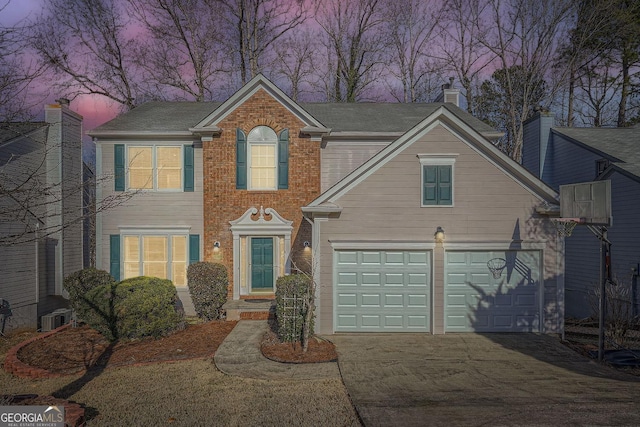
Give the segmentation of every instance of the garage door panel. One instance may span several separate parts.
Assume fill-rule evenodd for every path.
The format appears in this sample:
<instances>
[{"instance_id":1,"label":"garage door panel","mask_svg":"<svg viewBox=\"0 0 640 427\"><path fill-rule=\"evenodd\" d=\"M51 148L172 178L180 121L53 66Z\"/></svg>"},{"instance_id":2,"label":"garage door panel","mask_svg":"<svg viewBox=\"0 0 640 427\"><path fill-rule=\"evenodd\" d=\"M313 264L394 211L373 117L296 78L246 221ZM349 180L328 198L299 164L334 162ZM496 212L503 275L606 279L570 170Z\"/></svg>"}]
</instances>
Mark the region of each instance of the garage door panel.
<instances>
[{"instance_id":1,"label":"garage door panel","mask_svg":"<svg viewBox=\"0 0 640 427\"><path fill-rule=\"evenodd\" d=\"M364 307L368 307L377 308L381 307L381 298L380 294L363 294L361 298L361 306Z\"/></svg>"},{"instance_id":2,"label":"garage door panel","mask_svg":"<svg viewBox=\"0 0 640 427\"><path fill-rule=\"evenodd\" d=\"M342 331L430 331L430 262L431 256L429 251L396 251L336 251L335 278L335 331ZM346 256L342 252L349 252Z\"/></svg>"},{"instance_id":3,"label":"garage door panel","mask_svg":"<svg viewBox=\"0 0 640 427\"><path fill-rule=\"evenodd\" d=\"M429 266L430 254L427 252L406 252L407 265L412 266L420 266L425 267Z\"/></svg>"},{"instance_id":4,"label":"garage door panel","mask_svg":"<svg viewBox=\"0 0 640 427\"><path fill-rule=\"evenodd\" d=\"M475 331L480 332L535 331L539 330L540 306L540 251L447 251L445 258L446 277L445 290L445 331ZM491 258L502 258L507 264L500 277L494 278L486 264Z\"/></svg>"},{"instance_id":5,"label":"garage door panel","mask_svg":"<svg viewBox=\"0 0 640 427\"><path fill-rule=\"evenodd\" d=\"M362 260L361 264L364 265L376 265L378 266L382 264L382 254L379 252L362 252Z\"/></svg>"},{"instance_id":6,"label":"garage door panel","mask_svg":"<svg viewBox=\"0 0 640 427\"><path fill-rule=\"evenodd\" d=\"M357 298L356 294L343 294L341 293L337 295L337 302L338 306L343 307L356 307L357 305Z\"/></svg>"},{"instance_id":7,"label":"garage door panel","mask_svg":"<svg viewBox=\"0 0 640 427\"><path fill-rule=\"evenodd\" d=\"M407 281L406 279L407 286L414 287L425 287L429 286L429 281L428 277L429 277L427 273L406 273Z\"/></svg>"},{"instance_id":8,"label":"garage door panel","mask_svg":"<svg viewBox=\"0 0 640 427\"><path fill-rule=\"evenodd\" d=\"M337 255L337 264L340 265L357 265L357 252L353 251L340 251Z\"/></svg>"},{"instance_id":9,"label":"garage door panel","mask_svg":"<svg viewBox=\"0 0 640 427\"><path fill-rule=\"evenodd\" d=\"M404 253L402 252L385 252L384 257L384 264L387 266L403 266L404 264Z\"/></svg>"},{"instance_id":10,"label":"garage door panel","mask_svg":"<svg viewBox=\"0 0 640 427\"><path fill-rule=\"evenodd\" d=\"M357 277L358 277L357 273L349 272L339 272L337 276L336 285L339 286L355 286L357 283Z\"/></svg>"},{"instance_id":11,"label":"garage door panel","mask_svg":"<svg viewBox=\"0 0 640 427\"><path fill-rule=\"evenodd\" d=\"M536 299L536 295L534 294L530 294L526 295L517 295L515 305L519 307L529 307L534 308L537 306Z\"/></svg>"},{"instance_id":12,"label":"garage door panel","mask_svg":"<svg viewBox=\"0 0 640 427\"><path fill-rule=\"evenodd\" d=\"M427 309L428 307L428 299L426 295L422 294L410 294L407 298L407 305L408 307L417 308L423 308Z\"/></svg>"}]
</instances>

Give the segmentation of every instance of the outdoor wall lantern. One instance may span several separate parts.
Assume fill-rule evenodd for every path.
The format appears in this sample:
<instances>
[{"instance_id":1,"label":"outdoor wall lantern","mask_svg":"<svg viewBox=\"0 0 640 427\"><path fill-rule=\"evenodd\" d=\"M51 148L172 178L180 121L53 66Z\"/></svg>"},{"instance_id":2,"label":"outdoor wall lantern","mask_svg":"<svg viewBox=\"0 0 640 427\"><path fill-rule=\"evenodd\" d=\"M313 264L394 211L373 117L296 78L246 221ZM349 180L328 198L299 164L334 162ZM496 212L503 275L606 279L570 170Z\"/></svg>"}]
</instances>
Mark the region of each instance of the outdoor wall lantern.
<instances>
[{"instance_id":1,"label":"outdoor wall lantern","mask_svg":"<svg viewBox=\"0 0 640 427\"><path fill-rule=\"evenodd\" d=\"M311 245L309 241L305 241L304 240L303 245L305 249L310 248L311 248Z\"/></svg>"},{"instance_id":2,"label":"outdoor wall lantern","mask_svg":"<svg viewBox=\"0 0 640 427\"><path fill-rule=\"evenodd\" d=\"M213 247L214 245L214 250L216 250L220 249L221 244L220 243L219 241L215 241Z\"/></svg>"},{"instance_id":3,"label":"outdoor wall lantern","mask_svg":"<svg viewBox=\"0 0 640 427\"><path fill-rule=\"evenodd\" d=\"M439 226L438 226L434 235L435 241L438 243L443 243L445 238L445 234L443 228Z\"/></svg>"}]
</instances>

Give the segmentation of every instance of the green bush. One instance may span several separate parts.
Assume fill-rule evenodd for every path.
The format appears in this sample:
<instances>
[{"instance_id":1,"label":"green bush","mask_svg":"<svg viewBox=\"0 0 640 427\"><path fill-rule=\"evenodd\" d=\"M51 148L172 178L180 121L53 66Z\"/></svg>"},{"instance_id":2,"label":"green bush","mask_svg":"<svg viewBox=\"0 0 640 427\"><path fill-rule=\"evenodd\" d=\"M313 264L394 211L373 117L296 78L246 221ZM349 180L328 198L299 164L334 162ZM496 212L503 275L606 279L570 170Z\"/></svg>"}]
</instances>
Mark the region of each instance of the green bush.
<instances>
[{"instance_id":1,"label":"green bush","mask_svg":"<svg viewBox=\"0 0 640 427\"><path fill-rule=\"evenodd\" d=\"M309 277L303 274L296 274L292 275L279 277L276 284L276 316L279 339L286 342L291 342L302 341L304 321L307 313L310 293L312 289L312 283ZM314 324L310 324L310 332L312 333Z\"/></svg>"},{"instance_id":2,"label":"green bush","mask_svg":"<svg viewBox=\"0 0 640 427\"><path fill-rule=\"evenodd\" d=\"M223 312L222 307L227 300L228 278L226 267L224 265L210 262L200 262L189 265L187 272L187 279L189 292L193 303L195 311L198 317L207 321L221 318Z\"/></svg>"},{"instance_id":3,"label":"green bush","mask_svg":"<svg viewBox=\"0 0 640 427\"><path fill-rule=\"evenodd\" d=\"M86 303L85 299L88 292L94 288L105 285L110 285L115 283L115 279L106 271L97 269L92 267L77 271L68 276L64 280L64 288L67 290L71 307L78 313L82 311L86 310Z\"/></svg>"},{"instance_id":4,"label":"green bush","mask_svg":"<svg viewBox=\"0 0 640 427\"><path fill-rule=\"evenodd\" d=\"M178 299L175 287L170 280L151 277L140 276L122 281L117 285L115 298L116 304L117 329L120 338L139 338L149 336L157 338L184 327L184 318L182 313L176 309Z\"/></svg>"},{"instance_id":5,"label":"green bush","mask_svg":"<svg viewBox=\"0 0 640 427\"><path fill-rule=\"evenodd\" d=\"M182 313L176 309L178 297L174 286L170 280L142 276L129 279L116 283L105 285L92 289L86 294L85 303L86 310L82 314L82 319L93 328L97 330L109 340L142 338L147 336L158 337L165 335L184 326L184 318Z\"/></svg>"}]
</instances>

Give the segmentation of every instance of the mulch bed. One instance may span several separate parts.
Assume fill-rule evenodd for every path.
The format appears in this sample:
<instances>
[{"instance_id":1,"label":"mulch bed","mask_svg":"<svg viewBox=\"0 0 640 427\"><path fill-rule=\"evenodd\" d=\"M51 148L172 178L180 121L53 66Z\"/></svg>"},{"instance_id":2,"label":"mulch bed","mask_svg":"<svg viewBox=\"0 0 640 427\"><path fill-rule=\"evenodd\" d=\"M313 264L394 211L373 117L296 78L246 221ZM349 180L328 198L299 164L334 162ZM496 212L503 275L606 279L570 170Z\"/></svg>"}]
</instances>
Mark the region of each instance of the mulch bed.
<instances>
[{"instance_id":1,"label":"mulch bed","mask_svg":"<svg viewBox=\"0 0 640 427\"><path fill-rule=\"evenodd\" d=\"M264 356L274 361L286 363L319 363L323 362L336 361L338 357L334 344L315 336L310 338L307 353L303 352L302 347L300 343L286 343L280 342L275 332L271 329L266 333L261 345L261 350Z\"/></svg>"},{"instance_id":2,"label":"mulch bed","mask_svg":"<svg viewBox=\"0 0 640 427\"><path fill-rule=\"evenodd\" d=\"M110 343L98 332L85 325L74 328L68 328L44 339L37 340L18 351L18 358L25 364L45 369L52 373L69 374L79 372L94 366L112 367L175 360L180 360L211 356L238 322L214 321L189 326L185 329L159 339L147 339Z\"/></svg>"},{"instance_id":3,"label":"mulch bed","mask_svg":"<svg viewBox=\"0 0 640 427\"><path fill-rule=\"evenodd\" d=\"M213 321L205 323L188 325L185 329L159 339L152 338L111 343L98 332L86 325L67 328L43 339L37 340L23 347L18 353L18 359L28 365L44 369L54 374L73 374L95 367L110 367L199 358L212 356L226 337L236 325L236 321ZM269 331L262 342L261 349L266 358L280 362L291 363L316 363L338 360L334 344L314 336L310 341L307 353L302 352L301 344L281 343L273 331Z\"/></svg>"}]
</instances>

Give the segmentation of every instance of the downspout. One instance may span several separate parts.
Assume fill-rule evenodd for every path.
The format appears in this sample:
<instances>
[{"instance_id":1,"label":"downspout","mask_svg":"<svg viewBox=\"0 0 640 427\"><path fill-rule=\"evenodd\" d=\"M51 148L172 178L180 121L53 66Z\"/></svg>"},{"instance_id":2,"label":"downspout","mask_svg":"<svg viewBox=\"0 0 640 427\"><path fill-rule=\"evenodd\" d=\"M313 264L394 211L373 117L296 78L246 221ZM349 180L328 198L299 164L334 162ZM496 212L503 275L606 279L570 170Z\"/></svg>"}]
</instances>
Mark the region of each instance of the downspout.
<instances>
[{"instance_id":1,"label":"downspout","mask_svg":"<svg viewBox=\"0 0 640 427\"><path fill-rule=\"evenodd\" d=\"M35 303L38 304L39 302L40 280L39 254L39 230L40 226L39 222L36 222L35 241Z\"/></svg>"}]
</instances>

